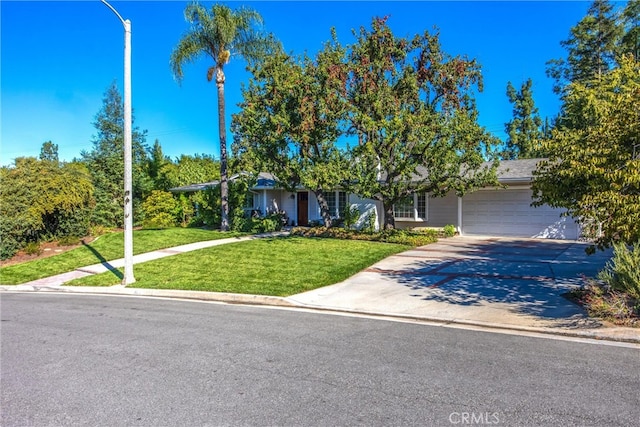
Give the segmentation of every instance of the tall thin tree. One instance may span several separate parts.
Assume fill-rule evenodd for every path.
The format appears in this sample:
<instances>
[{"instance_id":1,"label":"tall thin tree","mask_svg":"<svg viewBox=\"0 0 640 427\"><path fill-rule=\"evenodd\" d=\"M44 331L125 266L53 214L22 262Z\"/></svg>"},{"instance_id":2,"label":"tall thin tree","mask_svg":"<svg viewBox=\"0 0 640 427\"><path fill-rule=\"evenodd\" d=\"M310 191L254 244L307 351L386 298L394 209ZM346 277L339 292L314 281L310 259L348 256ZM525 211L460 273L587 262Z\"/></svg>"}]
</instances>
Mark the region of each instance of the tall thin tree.
<instances>
[{"instance_id":1,"label":"tall thin tree","mask_svg":"<svg viewBox=\"0 0 640 427\"><path fill-rule=\"evenodd\" d=\"M220 165L221 215L221 231L229 230L229 220L227 156L224 89L225 79L224 67L234 55L238 55L250 63L259 60L269 53L270 47L274 45L273 38L264 34L261 30L262 19L258 12L248 8L230 9L227 5L214 4L210 11L198 3L191 3L185 8L184 15L190 26L189 30L184 34L171 54L170 65L174 76L180 84L183 77L183 65L188 62L193 62L201 56L207 56L214 62L207 72L207 81L212 81L215 75L218 99L218 114L220 149Z\"/></svg>"}]
</instances>

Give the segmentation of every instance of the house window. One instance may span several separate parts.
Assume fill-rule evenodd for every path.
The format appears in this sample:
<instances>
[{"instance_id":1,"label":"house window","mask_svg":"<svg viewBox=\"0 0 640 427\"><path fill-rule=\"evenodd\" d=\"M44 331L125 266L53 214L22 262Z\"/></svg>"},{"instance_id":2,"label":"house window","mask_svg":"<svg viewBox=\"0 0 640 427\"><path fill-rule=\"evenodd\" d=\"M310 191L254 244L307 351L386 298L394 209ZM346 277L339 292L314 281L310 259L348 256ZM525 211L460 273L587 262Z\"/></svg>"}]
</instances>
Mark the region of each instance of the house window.
<instances>
[{"instance_id":1,"label":"house window","mask_svg":"<svg viewBox=\"0 0 640 427\"><path fill-rule=\"evenodd\" d=\"M254 194L250 192L247 192L245 196L244 205L244 209L248 209L250 210L254 208Z\"/></svg>"},{"instance_id":2,"label":"house window","mask_svg":"<svg viewBox=\"0 0 640 427\"><path fill-rule=\"evenodd\" d=\"M327 202L329 210L331 216L335 218L341 217L347 202L347 196L346 192L342 191L333 191L325 193L325 198Z\"/></svg>"},{"instance_id":3,"label":"house window","mask_svg":"<svg viewBox=\"0 0 640 427\"><path fill-rule=\"evenodd\" d=\"M394 218L399 220L412 221L427 221L427 198L426 194L422 193L420 194L415 194L405 197L394 205Z\"/></svg>"}]
</instances>

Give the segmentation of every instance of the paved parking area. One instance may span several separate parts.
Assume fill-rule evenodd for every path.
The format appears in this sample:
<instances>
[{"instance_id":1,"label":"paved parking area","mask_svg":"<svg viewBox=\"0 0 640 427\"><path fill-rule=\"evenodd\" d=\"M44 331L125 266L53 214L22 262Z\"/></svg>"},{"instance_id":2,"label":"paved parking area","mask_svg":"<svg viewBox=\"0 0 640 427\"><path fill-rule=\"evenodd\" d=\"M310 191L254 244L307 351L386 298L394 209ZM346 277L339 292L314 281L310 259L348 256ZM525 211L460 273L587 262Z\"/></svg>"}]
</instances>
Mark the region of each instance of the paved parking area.
<instances>
[{"instance_id":1,"label":"paved parking area","mask_svg":"<svg viewBox=\"0 0 640 427\"><path fill-rule=\"evenodd\" d=\"M504 326L566 328L591 328L599 326L596 321L588 319L581 308L561 295L581 283L584 277L594 277L610 257L610 253L600 253L590 256L585 253L586 244L570 241L477 237L457 237L392 256L341 283L288 298L297 303L328 308L432 318L447 321L463 321Z\"/></svg>"}]
</instances>

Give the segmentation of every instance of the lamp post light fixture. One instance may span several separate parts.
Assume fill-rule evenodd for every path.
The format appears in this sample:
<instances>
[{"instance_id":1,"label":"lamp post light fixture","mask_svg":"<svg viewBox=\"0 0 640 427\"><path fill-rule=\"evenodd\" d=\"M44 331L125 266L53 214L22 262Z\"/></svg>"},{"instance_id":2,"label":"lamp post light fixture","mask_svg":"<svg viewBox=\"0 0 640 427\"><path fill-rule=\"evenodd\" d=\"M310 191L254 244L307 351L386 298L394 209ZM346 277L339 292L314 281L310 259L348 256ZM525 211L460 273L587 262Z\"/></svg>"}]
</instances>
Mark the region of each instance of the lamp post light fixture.
<instances>
[{"instance_id":1,"label":"lamp post light fixture","mask_svg":"<svg viewBox=\"0 0 640 427\"><path fill-rule=\"evenodd\" d=\"M124 273L122 284L126 286L135 282L133 271L133 228L132 189L132 118L131 95L131 24L130 20L124 20L118 12L105 0L101 0L118 18L122 22L125 34L124 57L124 169Z\"/></svg>"}]
</instances>

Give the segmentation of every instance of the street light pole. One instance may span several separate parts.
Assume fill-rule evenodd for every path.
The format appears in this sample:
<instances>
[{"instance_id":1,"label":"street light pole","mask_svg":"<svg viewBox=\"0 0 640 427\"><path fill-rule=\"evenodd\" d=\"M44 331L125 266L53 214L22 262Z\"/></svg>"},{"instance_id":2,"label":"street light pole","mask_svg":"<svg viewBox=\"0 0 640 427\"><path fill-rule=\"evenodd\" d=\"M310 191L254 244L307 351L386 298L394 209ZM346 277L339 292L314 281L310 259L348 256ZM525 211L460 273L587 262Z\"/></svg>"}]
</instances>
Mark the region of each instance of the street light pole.
<instances>
[{"instance_id":1,"label":"street light pole","mask_svg":"<svg viewBox=\"0 0 640 427\"><path fill-rule=\"evenodd\" d=\"M135 282L133 271L133 228L132 189L132 118L131 95L131 24L130 20L124 20L116 10L105 0L101 0L118 18L123 23L125 34L124 59L124 173L124 273L122 284L126 286Z\"/></svg>"}]
</instances>

